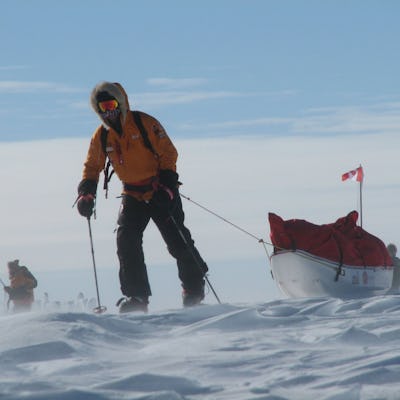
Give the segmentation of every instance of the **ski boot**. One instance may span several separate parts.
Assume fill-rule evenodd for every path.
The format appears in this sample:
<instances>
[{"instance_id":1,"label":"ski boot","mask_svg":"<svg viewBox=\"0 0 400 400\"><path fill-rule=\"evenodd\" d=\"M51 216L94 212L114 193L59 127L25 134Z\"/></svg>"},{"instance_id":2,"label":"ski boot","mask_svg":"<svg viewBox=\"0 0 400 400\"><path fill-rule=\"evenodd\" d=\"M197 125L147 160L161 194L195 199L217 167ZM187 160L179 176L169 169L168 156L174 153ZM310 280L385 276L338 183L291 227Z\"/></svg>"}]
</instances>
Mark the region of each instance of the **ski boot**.
<instances>
[{"instance_id":1,"label":"ski boot","mask_svg":"<svg viewBox=\"0 0 400 400\"><path fill-rule=\"evenodd\" d=\"M185 307L191 307L200 304L202 300L203 300L205 296L204 292L204 288L202 288L198 290L191 290L183 289L182 295L183 305Z\"/></svg>"},{"instance_id":2,"label":"ski boot","mask_svg":"<svg viewBox=\"0 0 400 400\"><path fill-rule=\"evenodd\" d=\"M116 306L119 307L119 312L121 313L136 312L142 312L147 313L148 311L148 298L146 297L137 296L134 296L130 297L124 297L118 300Z\"/></svg>"}]
</instances>

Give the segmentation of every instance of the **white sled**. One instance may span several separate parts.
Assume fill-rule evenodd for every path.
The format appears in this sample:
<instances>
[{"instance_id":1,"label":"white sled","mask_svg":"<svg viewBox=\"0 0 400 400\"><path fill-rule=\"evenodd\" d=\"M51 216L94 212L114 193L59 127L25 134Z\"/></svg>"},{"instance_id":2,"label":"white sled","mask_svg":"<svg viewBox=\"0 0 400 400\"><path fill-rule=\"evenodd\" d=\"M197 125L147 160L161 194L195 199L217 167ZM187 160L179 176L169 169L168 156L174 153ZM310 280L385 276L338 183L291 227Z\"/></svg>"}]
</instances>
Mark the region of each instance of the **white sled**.
<instances>
[{"instance_id":1,"label":"white sled","mask_svg":"<svg viewBox=\"0 0 400 400\"><path fill-rule=\"evenodd\" d=\"M361 298L386 294L391 287L393 276L393 266L377 266L357 267L345 265L339 266L339 264L313 255L302 250L288 251L287 250L275 252L270 258L273 277L281 291L287 296L292 298L309 297Z\"/></svg>"}]
</instances>

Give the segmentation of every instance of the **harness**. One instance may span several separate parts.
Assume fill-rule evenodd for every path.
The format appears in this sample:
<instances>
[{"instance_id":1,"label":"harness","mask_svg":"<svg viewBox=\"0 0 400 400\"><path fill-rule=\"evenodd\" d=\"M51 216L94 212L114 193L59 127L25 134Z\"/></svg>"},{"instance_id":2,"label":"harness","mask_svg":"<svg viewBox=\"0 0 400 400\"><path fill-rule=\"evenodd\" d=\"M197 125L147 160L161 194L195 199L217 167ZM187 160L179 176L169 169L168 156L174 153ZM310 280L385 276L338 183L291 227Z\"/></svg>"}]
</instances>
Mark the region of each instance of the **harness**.
<instances>
[{"instance_id":1,"label":"harness","mask_svg":"<svg viewBox=\"0 0 400 400\"><path fill-rule=\"evenodd\" d=\"M108 185L114 172L113 169L110 173L111 162L106 150L107 144L107 139L109 131L106 127L102 126L100 139L101 139L102 150L108 159L106 166L104 169L104 181L103 188L105 191L105 196L107 199L108 193ZM139 111L130 111L133 117L134 121L138 128L142 137L145 146L154 156L158 161L159 155L155 150L149 139L148 134L143 124ZM136 184L123 183L125 190L138 192L143 193L154 189L154 185L156 182L156 178L152 178L152 179L141 182L139 182Z\"/></svg>"}]
</instances>

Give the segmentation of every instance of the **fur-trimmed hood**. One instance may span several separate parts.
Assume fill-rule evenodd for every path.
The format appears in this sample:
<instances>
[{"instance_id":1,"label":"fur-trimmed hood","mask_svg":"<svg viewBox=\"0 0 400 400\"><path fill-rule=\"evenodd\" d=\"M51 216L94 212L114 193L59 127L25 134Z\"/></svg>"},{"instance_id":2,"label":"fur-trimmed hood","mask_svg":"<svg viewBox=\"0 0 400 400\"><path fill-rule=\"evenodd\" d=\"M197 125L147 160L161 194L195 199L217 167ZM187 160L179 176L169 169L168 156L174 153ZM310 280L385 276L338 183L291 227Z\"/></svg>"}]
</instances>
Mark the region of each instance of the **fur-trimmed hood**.
<instances>
[{"instance_id":1,"label":"fur-trimmed hood","mask_svg":"<svg viewBox=\"0 0 400 400\"><path fill-rule=\"evenodd\" d=\"M126 116L129 110L129 103L127 94L123 87L118 83L113 83L104 81L99 83L98 83L92 91L90 99L91 105L94 110L99 116L103 122L107 127L107 124L102 117L99 107L98 108L97 95L101 92L106 92L116 99L118 101L121 111L121 120L122 126L125 122Z\"/></svg>"}]
</instances>

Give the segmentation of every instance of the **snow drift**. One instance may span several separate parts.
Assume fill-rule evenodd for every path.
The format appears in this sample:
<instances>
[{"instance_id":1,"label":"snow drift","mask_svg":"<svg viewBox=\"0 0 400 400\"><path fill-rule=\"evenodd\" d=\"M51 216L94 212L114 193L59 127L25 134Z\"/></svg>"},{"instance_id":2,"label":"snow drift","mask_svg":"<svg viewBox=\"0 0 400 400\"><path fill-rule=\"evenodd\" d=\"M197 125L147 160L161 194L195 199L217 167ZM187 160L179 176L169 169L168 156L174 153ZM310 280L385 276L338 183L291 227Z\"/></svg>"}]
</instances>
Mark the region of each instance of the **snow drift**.
<instances>
[{"instance_id":1,"label":"snow drift","mask_svg":"<svg viewBox=\"0 0 400 400\"><path fill-rule=\"evenodd\" d=\"M400 335L400 302L395 295L361 300L317 299L277 300L262 304L234 305L205 305L190 309L169 310L147 314L107 314L97 315L79 312L43 312L1 316L0 358L1 372L0 398L11 400L235 400L308 400L314 398L321 400L397 399L399 391L400 353L398 344Z\"/></svg>"}]
</instances>

